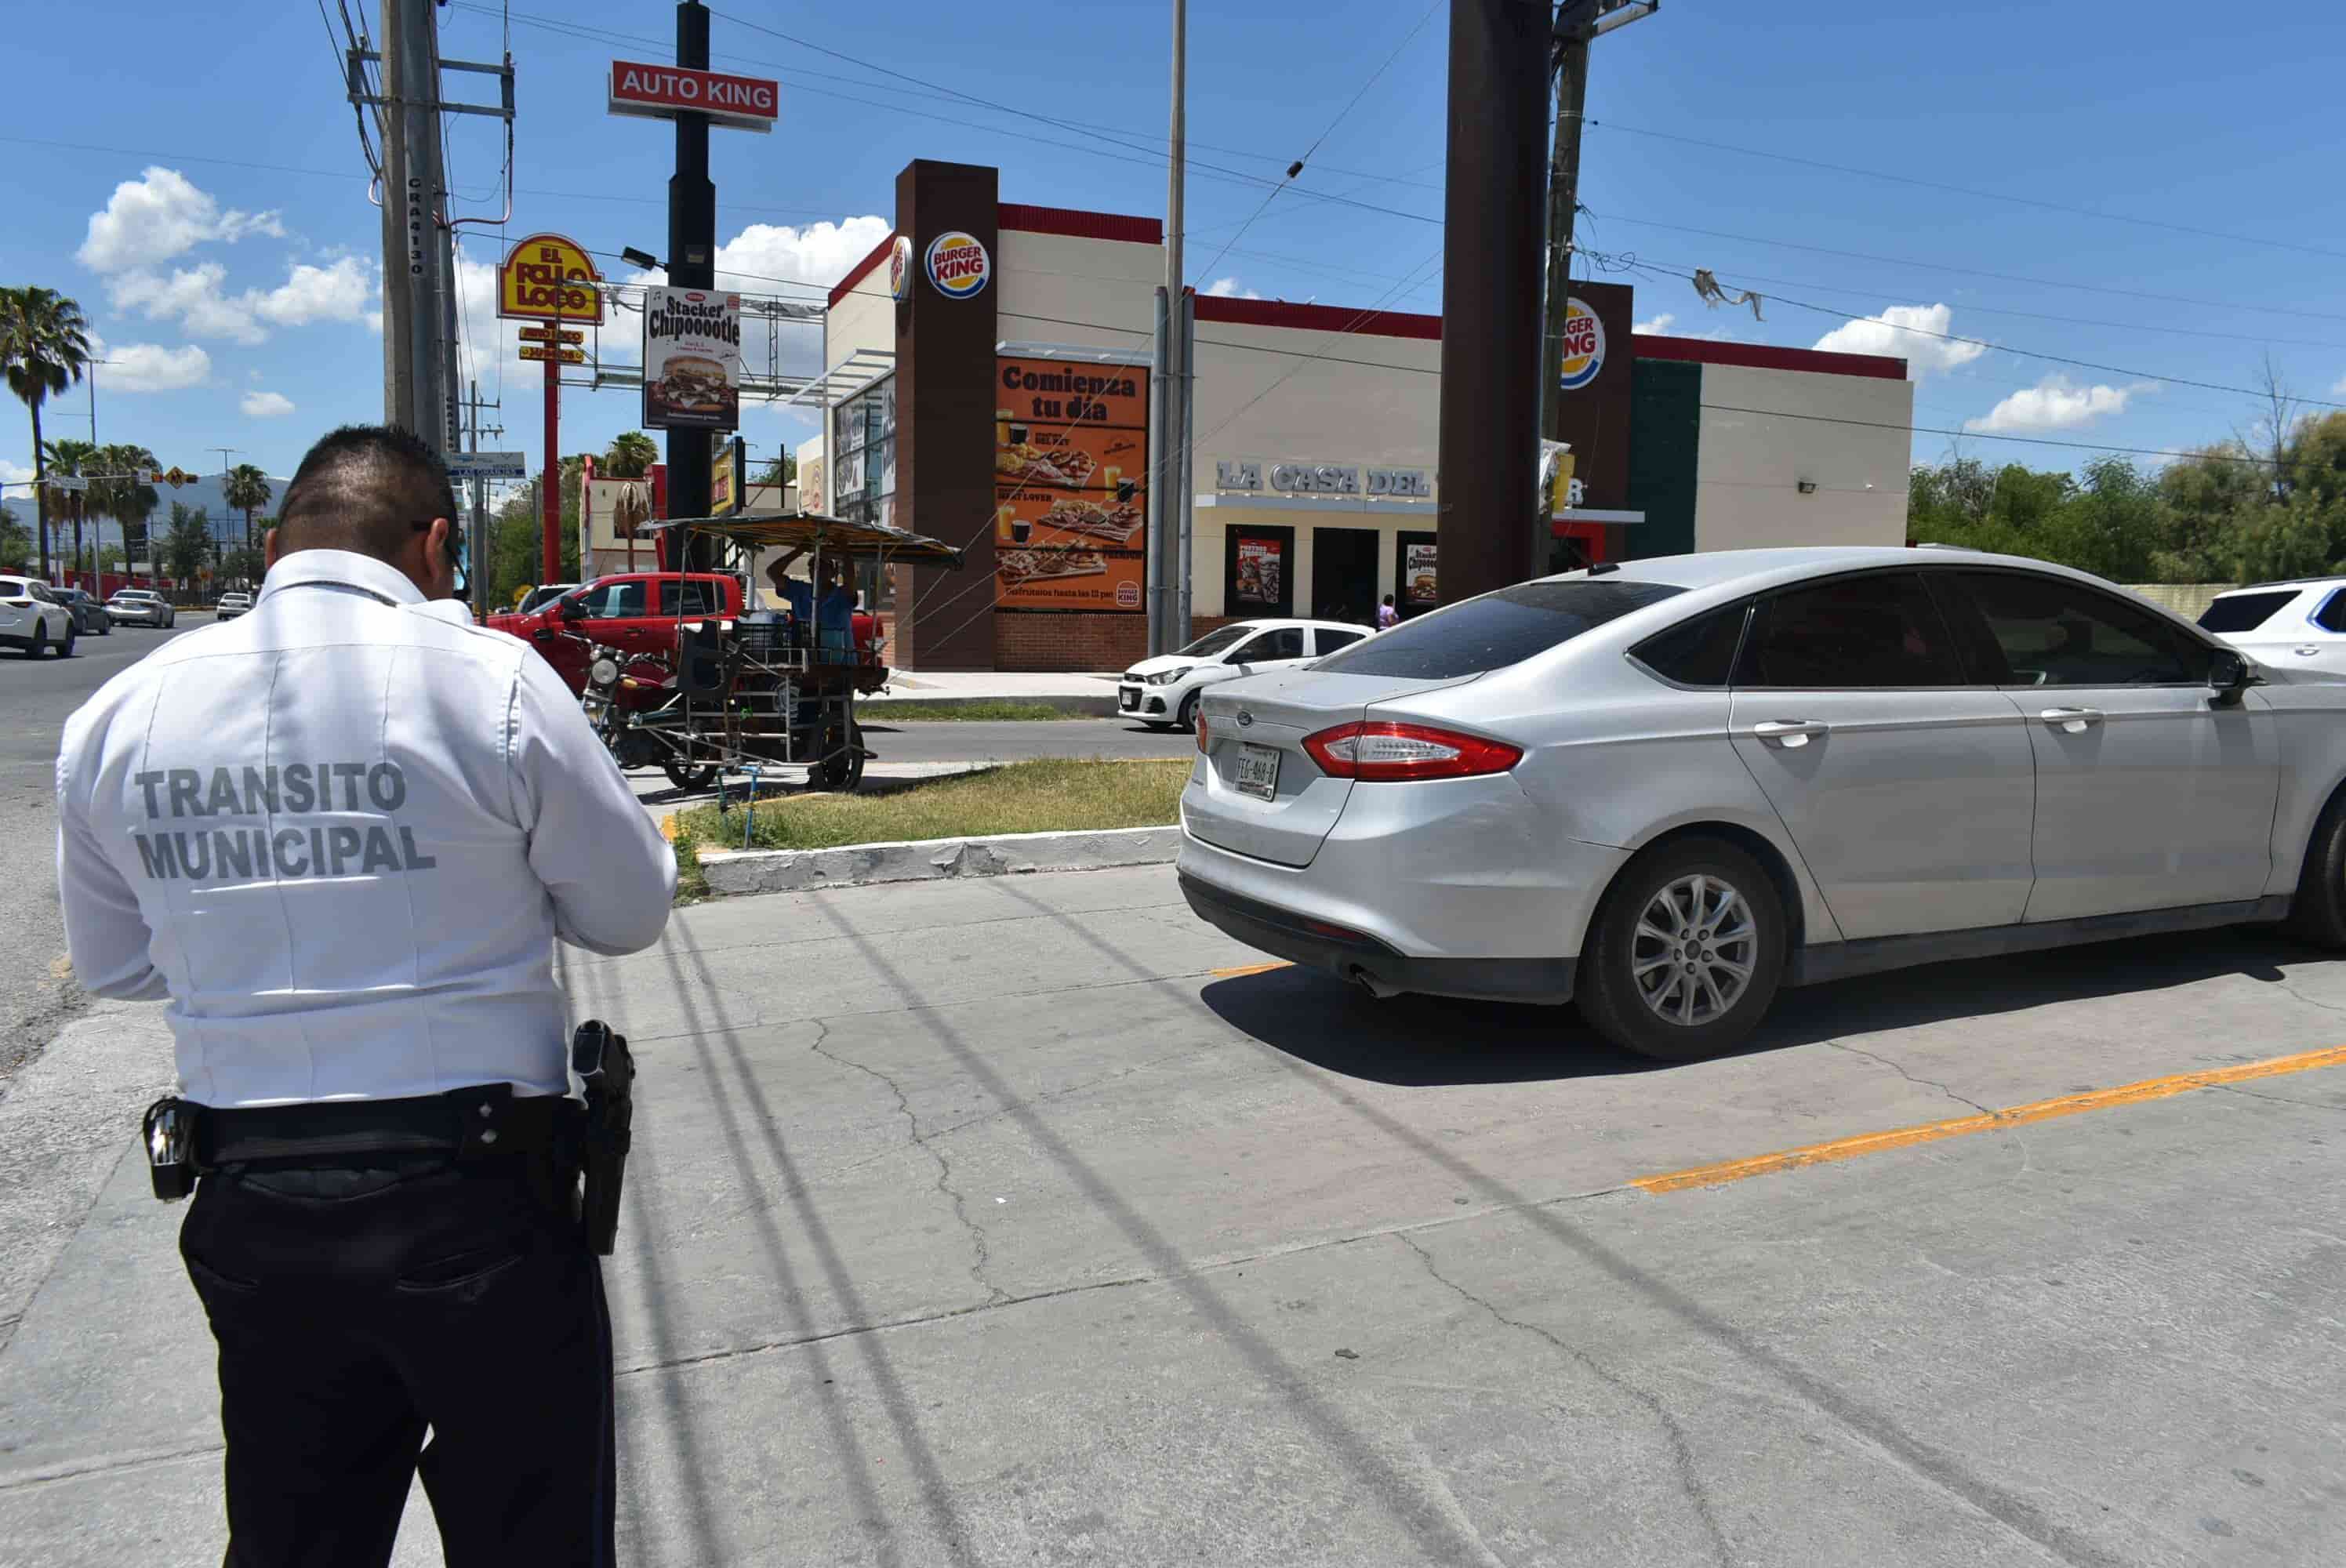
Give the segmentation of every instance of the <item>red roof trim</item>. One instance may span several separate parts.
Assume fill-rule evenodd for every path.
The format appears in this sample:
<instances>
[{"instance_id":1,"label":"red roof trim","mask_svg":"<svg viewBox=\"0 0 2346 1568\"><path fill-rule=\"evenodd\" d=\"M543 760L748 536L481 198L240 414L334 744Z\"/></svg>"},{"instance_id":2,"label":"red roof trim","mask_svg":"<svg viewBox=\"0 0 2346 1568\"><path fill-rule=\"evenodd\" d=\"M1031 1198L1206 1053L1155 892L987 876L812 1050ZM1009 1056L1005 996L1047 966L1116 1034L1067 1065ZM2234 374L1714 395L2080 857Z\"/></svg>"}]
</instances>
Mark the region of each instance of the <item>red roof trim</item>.
<instances>
[{"instance_id":1,"label":"red roof trim","mask_svg":"<svg viewBox=\"0 0 2346 1568\"><path fill-rule=\"evenodd\" d=\"M1635 358L1653 359L1903 381L1907 376L1907 362L1903 358L1838 352L1637 333L1633 339Z\"/></svg>"},{"instance_id":2,"label":"red roof trim","mask_svg":"<svg viewBox=\"0 0 2346 1568\"><path fill-rule=\"evenodd\" d=\"M831 289L828 297L828 304L835 309L858 283L886 259L897 236L892 232L884 238L836 284Z\"/></svg>"},{"instance_id":3,"label":"red roof trim","mask_svg":"<svg viewBox=\"0 0 2346 1568\"><path fill-rule=\"evenodd\" d=\"M1332 332L1341 332L1439 341L1442 336L1442 321L1439 316L1400 312L1377 311L1315 304L1243 299L1201 294L1195 296L1196 317L1200 321Z\"/></svg>"},{"instance_id":4,"label":"red roof trim","mask_svg":"<svg viewBox=\"0 0 2346 1568\"><path fill-rule=\"evenodd\" d=\"M1159 219L1009 203L997 203L997 229L1008 229L1149 245L1162 244L1164 226Z\"/></svg>"}]
</instances>

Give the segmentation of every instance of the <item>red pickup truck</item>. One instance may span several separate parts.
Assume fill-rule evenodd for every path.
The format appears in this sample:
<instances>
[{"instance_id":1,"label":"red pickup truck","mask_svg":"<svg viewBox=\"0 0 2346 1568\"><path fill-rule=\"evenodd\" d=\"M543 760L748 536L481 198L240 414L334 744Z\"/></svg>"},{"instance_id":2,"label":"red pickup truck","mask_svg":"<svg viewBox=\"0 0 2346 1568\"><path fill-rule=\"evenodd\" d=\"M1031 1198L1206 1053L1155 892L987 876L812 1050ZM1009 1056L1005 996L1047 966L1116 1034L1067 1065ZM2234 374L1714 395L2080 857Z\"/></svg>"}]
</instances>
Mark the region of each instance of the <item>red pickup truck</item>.
<instances>
[{"instance_id":1,"label":"red pickup truck","mask_svg":"<svg viewBox=\"0 0 2346 1568\"><path fill-rule=\"evenodd\" d=\"M710 616L730 620L744 614L741 582L729 575L646 572L604 576L526 613L492 616L485 624L531 643L576 692L585 689L589 650L572 633L627 654L673 657L678 620ZM879 626L876 617L858 612L852 619L859 662L872 667L884 679L878 659ZM575 604L583 614L577 620L566 619L565 607Z\"/></svg>"}]
</instances>

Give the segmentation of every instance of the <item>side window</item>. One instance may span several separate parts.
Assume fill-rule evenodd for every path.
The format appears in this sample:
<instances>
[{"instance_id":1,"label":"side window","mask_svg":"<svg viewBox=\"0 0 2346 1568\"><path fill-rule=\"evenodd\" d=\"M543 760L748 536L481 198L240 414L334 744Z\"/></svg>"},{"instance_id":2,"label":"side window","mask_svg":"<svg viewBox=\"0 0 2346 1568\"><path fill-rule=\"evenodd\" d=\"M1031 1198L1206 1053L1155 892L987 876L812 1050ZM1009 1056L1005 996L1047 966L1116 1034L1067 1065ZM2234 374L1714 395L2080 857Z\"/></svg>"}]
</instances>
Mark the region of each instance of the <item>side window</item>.
<instances>
[{"instance_id":1,"label":"side window","mask_svg":"<svg viewBox=\"0 0 2346 1568\"><path fill-rule=\"evenodd\" d=\"M2340 590L2331 594L2312 617L2314 624L2325 630L2336 633L2346 633L2346 590Z\"/></svg>"},{"instance_id":2,"label":"side window","mask_svg":"<svg viewBox=\"0 0 2346 1568\"><path fill-rule=\"evenodd\" d=\"M1788 591L1760 602L1736 677L1736 686L1848 689L1943 687L1963 685L1964 675L1946 626L1918 575L1899 573L1830 581Z\"/></svg>"},{"instance_id":3,"label":"side window","mask_svg":"<svg viewBox=\"0 0 2346 1568\"><path fill-rule=\"evenodd\" d=\"M641 580L628 579L598 585L587 594L585 603L586 616L595 619L640 618L646 612L645 585Z\"/></svg>"},{"instance_id":4,"label":"side window","mask_svg":"<svg viewBox=\"0 0 2346 1568\"><path fill-rule=\"evenodd\" d=\"M1321 628L1317 628L1313 636L1318 655L1324 656L1361 640L1362 634Z\"/></svg>"},{"instance_id":5,"label":"side window","mask_svg":"<svg viewBox=\"0 0 2346 1568\"><path fill-rule=\"evenodd\" d=\"M708 616L715 612L710 583L699 580L681 582L671 579L660 583L659 613L663 617Z\"/></svg>"},{"instance_id":6,"label":"side window","mask_svg":"<svg viewBox=\"0 0 2346 1568\"><path fill-rule=\"evenodd\" d=\"M1698 616L1642 642L1631 650L1631 657L1656 675L1680 686L1719 688L1729 685L1750 607L1748 601Z\"/></svg>"},{"instance_id":7,"label":"side window","mask_svg":"<svg viewBox=\"0 0 2346 1568\"><path fill-rule=\"evenodd\" d=\"M1263 663L1303 657L1303 632L1300 627L1286 627L1265 631L1245 644L1225 661L1230 663Z\"/></svg>"},{"instance_id":8,"label":"side window","mask_svg":"<svg viewBox=\"0 0 2346 1568\"><path fill-rule=\"evenodd\" d=\"M2200 684L2208 678L2208 650L2147 607L2131 605L2081 584L2020 572L1966 572L1956 575L1977 606L2008 666L2014 685L2085 687Z\"/></svg>"}]
</instances>

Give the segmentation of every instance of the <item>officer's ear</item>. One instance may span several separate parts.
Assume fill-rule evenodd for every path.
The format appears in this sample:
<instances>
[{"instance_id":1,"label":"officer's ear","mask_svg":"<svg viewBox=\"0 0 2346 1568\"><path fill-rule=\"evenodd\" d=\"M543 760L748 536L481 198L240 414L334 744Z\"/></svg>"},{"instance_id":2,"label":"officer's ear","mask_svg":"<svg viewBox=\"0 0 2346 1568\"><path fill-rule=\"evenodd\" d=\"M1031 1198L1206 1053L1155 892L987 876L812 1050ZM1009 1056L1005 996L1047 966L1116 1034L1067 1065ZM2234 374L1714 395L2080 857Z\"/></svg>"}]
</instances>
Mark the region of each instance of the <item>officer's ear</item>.
<instances>
[{"instance_id":1,"label":"officer's ear","mask_svg":"<svg viewBox=\"0 0 2346 1568\"><path fill-rule=\"evenodd\" d=\"M272 526L266 533L264 538L264 570L272 569L280 558L280 529Z\"/></svg>"}]
</instances>

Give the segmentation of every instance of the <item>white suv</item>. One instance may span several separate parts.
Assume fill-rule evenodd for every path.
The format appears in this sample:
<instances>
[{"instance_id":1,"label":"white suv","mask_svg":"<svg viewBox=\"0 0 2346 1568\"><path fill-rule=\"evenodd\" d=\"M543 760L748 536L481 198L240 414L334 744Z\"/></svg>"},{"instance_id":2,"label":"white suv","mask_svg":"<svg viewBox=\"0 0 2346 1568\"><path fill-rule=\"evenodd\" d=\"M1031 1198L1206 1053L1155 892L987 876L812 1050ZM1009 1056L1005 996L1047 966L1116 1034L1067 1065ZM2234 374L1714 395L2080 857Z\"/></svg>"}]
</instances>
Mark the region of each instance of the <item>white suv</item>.
<instances>
[{"instance_id":1,"label":"white suv","mask_svg":"<svg viewBox=\"0 0 2346 1568\"><path fill-rule=\"evenodd\" d=\"M215 608L216 619L221 621L231 619L249 612L252 606L252 596L248 592L228 592L219 596Z\"/></svg>"},{"instance_id":2,"label":"white suv","mask_svg":"<svg viewBox=\"0 0 2346 1568\"><path fill-rule=\"evenodd\" d=\"M2256 585L2219 595L2198 617L2198 626L2270 667L2346 676L2346 576Z\"/></svg>"},{"instance_id":3,"label":"white suv","mask_svg":"<svg viewBox=\"0 0 2346 1568\"><path fill-rule=\"evenodd\" d=\"M27 658L37 657L46 648L56 648L58 657L70 657L74 651L76 630L70 610L56 599L46 585L21 576L0 576L0 644L21 648Z\"/></svg>"},{"instance_id":4,"label":"white suv","mask_svg":"<svg viewBox=\"0 0 2346 1568\"><path fill-rule=\"evenodd\" d=\"M124 588L117 591L105 606L108 616L117 624L130 622L168 629L175 624L175 608L152 590Z\"/></svg>"},{"instance_id":5,"label":"white suv","mask_svg":"<svg viewBox=\"0 0 2346 1568\"><path fill-rule=\"evenodd\" d=\"M1374 635L1372 627L1352 624L1299 619L1250 619L1220 626L1176 653L1144 660L1125 672L1118 686L1118 713L1155 725L1194 728L1198 696L1208 685L1266 670L1291 668Z\"/></svg>"}]
</instances>

